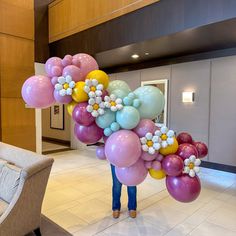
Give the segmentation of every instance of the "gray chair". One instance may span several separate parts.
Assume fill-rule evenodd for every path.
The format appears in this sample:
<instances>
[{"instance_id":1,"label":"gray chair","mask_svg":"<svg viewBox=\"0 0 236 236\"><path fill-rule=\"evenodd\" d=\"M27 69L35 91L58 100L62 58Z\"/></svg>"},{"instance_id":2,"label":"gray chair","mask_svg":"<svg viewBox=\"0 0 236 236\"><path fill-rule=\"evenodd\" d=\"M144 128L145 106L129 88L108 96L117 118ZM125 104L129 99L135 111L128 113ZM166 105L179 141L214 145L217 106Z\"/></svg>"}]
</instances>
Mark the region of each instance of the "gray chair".
<instances>
[{"instance_id":1,"label":"gray chair","mask_svg":"<svg viewBox=\"0 0 236 236\"><path fill-rule=\"evenodd\" d=\"M0 167L0 236L22 236L27 234L32 231L34 231L36 235L41 235L40 230L41 209L46 187L53 162L54 159L9 145L0 142L0 157L2 169Z\"/></svg>"}]
</instances>

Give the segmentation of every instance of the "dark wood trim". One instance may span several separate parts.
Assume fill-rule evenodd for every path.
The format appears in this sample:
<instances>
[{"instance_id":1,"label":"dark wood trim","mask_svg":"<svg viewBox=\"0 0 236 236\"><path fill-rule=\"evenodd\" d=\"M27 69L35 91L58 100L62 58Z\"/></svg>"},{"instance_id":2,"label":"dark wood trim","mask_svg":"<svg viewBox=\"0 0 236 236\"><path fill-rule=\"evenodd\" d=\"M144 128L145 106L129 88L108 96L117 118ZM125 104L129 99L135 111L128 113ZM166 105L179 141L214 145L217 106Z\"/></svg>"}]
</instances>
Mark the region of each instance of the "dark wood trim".
<instances>
[{"instance_id":1,"label":"dark wood trim","mask_svg":"<svg viewBox=\"0 0 236 236\"><path fill-rule=\"evenodd\" d=\"M202 161L201 164L201 166L206 168L218 170L227 172L236 173L236 166L227 165L216 163L204 161Z\"/></svg>"},{"instance_id":2,"label":"dark wood trim","mask_svg":"<svg viewBox=\"0 0 236 236\"><path fill-rule=\"evenodd\" d=\"M42 139L42 141L48 142L56 144L60 144L68 146L72 145L71 144L71 142L66 140L62 140L54 138L48 137L43 136Z\"/></svg>"},{"instance_id":3,"label":"dark wood trim","mask_svg":"<svg viewBox=\"0 0 236 236\"><path fill-rule=\"evenodd\" d=\"M47 151L43 151L42 154L45 155L56 153L67 151L71 151L73 149L69 148L64 148L60 149Z\"/></svg>"}]
</instances>

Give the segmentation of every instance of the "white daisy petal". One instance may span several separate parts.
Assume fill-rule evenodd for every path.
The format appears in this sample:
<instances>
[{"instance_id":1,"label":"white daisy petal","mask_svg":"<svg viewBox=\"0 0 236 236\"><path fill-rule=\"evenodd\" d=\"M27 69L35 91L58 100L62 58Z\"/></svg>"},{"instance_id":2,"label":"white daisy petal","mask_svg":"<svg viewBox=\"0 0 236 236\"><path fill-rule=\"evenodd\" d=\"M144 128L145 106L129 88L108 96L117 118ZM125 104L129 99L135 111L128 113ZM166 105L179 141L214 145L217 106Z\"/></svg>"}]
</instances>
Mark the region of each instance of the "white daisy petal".
<instances>
[{"instance_id":1,"label":"white daisy petal","mask_svg":"<svg viewBox=\"0 0 236 236\"><path fill-rule=\"evenodd\" d=\"M88 101L88 104L93 105L95 104L95 100L92 98L91 97Z\"/></svg>"},{"instance_id":2,"label":"white daisy petal","mask_svg":"<svg viewBox=\"0 0 236 236\"><path fill-rule=\"evenodd\" d=\"M118 110L119 110L123 109L123 105L121 104L117 104L116 106Z\"/></svg>"},{"instance_id":3,"label":"white daisy petal","mask_svg":"<svg viewBox=\"0 0 236 236\"><path fill-rule=\"evenodd\" d=\"M96 96L100 97L101 95L102 97L102 91L96 90L95 92Z\"/></svg>"},{"instance_id":4,"label":"white daisy petal","mask_svg":"<svg viewBox=\"0 0 236 236\"><path fill-rule=\"evenodd\" d=\"M147 140L145 137L141 137L143 138L140 138L140 140L142 144L146 144Z\"/></svg>"},{"instance_id":5,"label":"white daisy petal","mask_svg":"<svg viewBox=\"0 0 236 236\"><path fill-rule=\"evenodd\" d=\"M60 96L65 96L66 94L66 90L65 89L61 89L59 92Z\"/></svg>"},{"instance_id":6,"label":"white daisy petal","mask_svg":"<svg viewBox=\"0 0 236 236\"><path fill-rule=\"evenodd\" d=\"M68 95L72 95L72 89L70 88L69 87L66 91L67 96Z\"/></svg>"},{"instance_id":7,"label":"white daisy petal","mask_svg":"<svg viewBox=\"0 0 236 236\"><path fill-rule=\"evenodd\" d=\"M154 143L153 146L155 150L159 150L161 147L160 143Z\"/></svg>"},{"instance_id":8,"label":"white daisy petal","mask_svg":"<svg viewBox=\"0 0 236 236\"><path fill-rule=\"evenodd\" d=\"M65 78L67 84L68 82L68 84L72 81L72 77L69 75L68 74Z\"/></svg>"},{"instance_id":9,"label":"white daisy petal","mask_svg":"<svg viewBox=\"0 0 236 236\"><path fill-rule=\"evenodd\" d=\"M161 135L161 131L160 130L156 130L155 133L155 135L160 137Z\"/></svg>"},{"instance_id":10,"label":"white daisy petal","mask_svg":"<svg viewBox=\"0 0 236 236\"><path fill-rule=\"evenodd\" d=\"M153 136L152 140L155 144L155 142L159 142L159 137L157 136Z\"/></svg>"},{"instance_id":11,"label":"white daisy petal","mask_svg":"<svg viewBox=\"0 0 236 236\"><path fill-rule=\"evenodd\" d=\"M195 171L191 169L189 172L189 176L191 177L195 177Z\"/></svg>"},{"instance_id":12,"label":"white daisy petal","mask_svg":"<svg viewBox=\"0 0 236 236\"><path fill-rule=\"evenodd\" d=\"M96 96L95 92L91 91L88 93L88 94L90 98L95 98Z\"/></svg>"},{"instance_id":13,"label":"white daisy petal","mask_svg":"<svg viewBox=\"0 0 236 236\"><path fill-rule=\"evenodd\" d=\"M155 149L153 147L149 147L148 152L149 154L153 155L155 153Z\"/></svg>"},{"instance_id":14,"label":"white daisy petal","mask_svg":"<svg viewBox=\"0 0 236 236\"><path fill-rule=\"evenodd\" d=\"M75 82L73 81L72 80L69 84L70 89L71 88L74 88L75 86Z\"/></svg>"},{"instance_id":15,"label":"white daisy petal","mask_svg":"<svg viewBox=\"0 0 236 236\"><path fill-rule=\"evenodd\" d=\"M168 138L169 137L173 137L174 135L174 131L173 130L169 130L167 133Z\"/></svg>"},{"instance_id":16,"label":"white daisy petal","mask_svg":"<svg viewBox=\"0 0 236 236\"><path fill-rule=\"evenodd\" d=\"M145 136L147 140L152 140L153 136L152 133L148 132Z\"/></svg>"},{"instance_id":17,"label":"white daisy petal","mask_svg":"<svg viewBox=\"0 0 236 236\"><path fill-rule=\"evenodd\" d=\"M174 143L174 139L172 138L167 138L167 141L168 145L172 145Z\"/></svg>"},{"instance_id":18,"label":"white daisy petal","mask_svg":"<svg viewBox=\"0 0 236 236\"><path fill-rule=\"evenodd\" d=\"M190 172L190 168L187 166L185 166L184 169L184 173L189 173Z\"/></svg>"},{"instance_id":19,"label":"white daisy petal","mask_svg":"<svg viewBox=\"0 0 236 236\"><path fill-rule=\"evenodd\" d=\"M196 166L199 166L201 163L201 161L198 157L194 162L195 167Z\"/></svg>"},{"instance_id":20,"label":"white daisy petal","mask_svg":"<svg viewBox=\"0 0 236 236\"><path fill-rule=\"evenodd\" d=\"M63 87L61 84L57 83L55 86L55 89L58 91L64 88Z\"/></svg>"},{"instance_id":21,"label":"white daisy petal","mask_svg":"<svg viewBox=\"0 0 236 236\"><path fill-rule=\"evenodd\" d=\"M61 77L58 77L58 82L63 85L66 81L66 80L63 76L59 76Z\"/></svg>"},{"instance_id":22,"label":"white daisy petal","mask_svg":"<svg viewBox=\"0 0 236 236\"><path fill-rule=\"evenodd\" d=\"M93 111L93 107L90 105L89 104L86 108L87 111L91 113Z\"/></svg>"},{"instance_id":23,"label":"white daisy petal","mask_svg":"<svg viewBox=\"0 0 236 236\"><path fill-rule=\"evenodd\" d=\"M110 97L109 96L105 96L104 99L105 102L110 102Z\"/></svg>"},{"instance_id":24,"label":"white daisy petal","mask_svg":"<svg viewBox=\"0 0 236 236\"><path fill-rule=\"evenodd\" d=\"M91 114L92 114L93 117L98 117L99 113L97 112L99 111L93 110Z\"/></svg>"},{"instance_id":25,"label":"white daisy petal","mask_svg":"<svg viewBox=\"0 0 236 236\"><path fill-rule=\"evenodd\" d=\"M99 105L100 108L104 109L105 107L104 102L101 102Z\"/></svg>"},{"instance_id":26,"label":"white daisy petal","mask_svg":"<svg viewBox=\"0 0 236 236\"><path fill-rule=\"evenodd\" d=\"M162 141L161 146L163 147L161 148L166 148L168 145L167 141Z\"/></svg>"},{"instance_id":27,"label":"white daisy petal","mask_svg":"<svg viewBox=\"0 0 236 236\"><path fill-rule=\"evenodd\" d=\"M120 98L118 98L114 101L118 104L121 104L122 103L122 99Z\"/></svg>"},{"instance_id":28,"label":"white daisy petal","mask_svg":"<svg viewBox=\"0 0 236 236\"><path fill-rule=\"evenodd\" d=\"M146 152L148 151L149 147L146 145L142 145L142 150Z\"/></svg>"},{"instance_id":29,"label":"white daisy petal","mask_svg":"<svg viewBox=\"0 0 236 236\"><path fill-rule=\"evenodd\" d=\"M100 115L104 115L105 112L104 109L99 108L98 111L98 112Z\"/></svg>"},{"instance_id":30,"label":"white daisy petal","mask_svg":"<svg viewBox=\"0 0 236 236\"><path fill-rule=\"evenodd\" d=\"M103 85L102 84L98 84L96 87L97 90L103 90Z\"/></svg>"},{"instance_id":31,"label":"white daisy petal","mask_svg":"<svg viewBox=\"0 0 236 236\"><path fill-rule=\"evenodd\" d=\"M111 106L110 110L111 108L111 111L116 112L118 110L116 106Z\"/></svg>"},{"instance_id":32,"label":"white daisy petal","mask_svg":"<svg viewBox=\"0 0 236 236\"><path fill-rule=\"evenodd\" d=\"M200 168L197 166L196 166L192 169L196 172L194 173L199 173L200 172Z\"/></svg>"},{"instance_id":33,"label":"white daisy petal","mask_svg":"<svg viewBox=\"0 0 236 236\"><path fill-rule=\"evenodd\" d=\"M191 161L187 158L187 159L184 160L184 164L187 165L189 165Z\"/></svg>"},{"instance_id":34,"label":"white daisy petal","mask_svg":"<svg viewBox=\"0 0 236 236\"><path fill-rule=\"evenodd\" d=\"M116 100L116 95L112 94L111 93L110 98L113 102L114 101Z\"/></svg>"},{"instance_id":35,"label":"white daisy petal","mask_svg":"<svg viewBox=\"0 0 236 236\"><path fill-rule=\"evenodd\" d=\"M166 126L162 126L160 130L162 134L166 134L168 132L168 128Z\"/></svg>"},{"instance_id":36,"label":"white daisy petal","mask_svg":"<svg viewBox=\"0 0 236 236\"><path fill-rule=\"evenodd\" d=\"M189 158L189 159L191 162L195 162L196 158L194 155L191 155Z\"/></svg>"}]
</instances>

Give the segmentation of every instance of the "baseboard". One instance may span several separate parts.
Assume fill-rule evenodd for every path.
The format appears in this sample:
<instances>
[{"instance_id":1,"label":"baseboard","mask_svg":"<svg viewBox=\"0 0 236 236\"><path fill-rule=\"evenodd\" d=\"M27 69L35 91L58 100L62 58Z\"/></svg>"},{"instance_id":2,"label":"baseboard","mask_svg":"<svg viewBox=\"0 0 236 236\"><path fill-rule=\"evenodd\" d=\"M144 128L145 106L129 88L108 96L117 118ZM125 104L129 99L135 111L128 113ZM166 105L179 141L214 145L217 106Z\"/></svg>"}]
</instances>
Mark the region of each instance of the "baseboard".
<instances>
[{"instance_id":1,"label":"baseboard","mask_svg":"<svg viewBox=\"0 0 236 236\"><path fill-rule=\"evenodd\" d=\"M209 162L205 161L202 161L201 164L201 166L206 168L218 170L227 172L236 173L236 166L227 165L216 163Z\"/></svg>"},{"instance_id":2,"label":"baseboard","mask_svg":"<svg viewBox=\"0 0 236 236\"><path fill-rule=\"evenodd\" d=\"M71 142L66 140L62 140L54 138L48 137L44 137L43 135L42 140L44 141L57 144L59 143L64 145L69 146L71 145Z\"/></svg>"}]
</instances>

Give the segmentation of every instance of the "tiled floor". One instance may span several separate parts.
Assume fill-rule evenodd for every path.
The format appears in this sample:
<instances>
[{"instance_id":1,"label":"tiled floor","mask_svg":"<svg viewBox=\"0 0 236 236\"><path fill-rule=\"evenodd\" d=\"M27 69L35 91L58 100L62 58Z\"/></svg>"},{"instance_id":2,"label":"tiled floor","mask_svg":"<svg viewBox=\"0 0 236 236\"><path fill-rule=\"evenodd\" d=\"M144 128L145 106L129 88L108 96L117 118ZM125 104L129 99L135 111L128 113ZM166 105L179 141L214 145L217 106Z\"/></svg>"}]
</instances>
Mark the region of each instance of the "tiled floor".
<instances>
[{"instance_id":1,"label":"tiled floor","mask_svg":"<svg viewBox=\"0 0 236 236\"><path fill-rule=\"evenodd\" d=\"M68 147L68 146L60 144L58 144L50 142L43 141L42 144L42 151L45 152L53 151L58 150L62 150L70 147Z\"/></svg>"},{"instance_id":2,"label":"tiled floor","mask_svg":"<svg viewBox=\"0 0 236 236\"><path fill-rule=\"evenodd\" d=\"M127 214L126 203L127 205L127 194L123 189L122 199L123 205L121 217L116 220L111 217L111 177L109 164L105 161L100 161L95 158L95 152L93 149L80 151L77 150L57 153L49 155L56 159L55 160L48 186L43 206L43 213L48 217L74 235L84 236L96 235L101 236L116 235L114 236L129 235L145 235L156 236L160 235L173 236L188 235L195 236L227 236L236 235L236 175L232 174L203 168L200 176L202 183L202 191L200 196L194 203L184 204L177 202L171 198L166 190L164 181L158 181L148 177L138 188L138 209L139 211L137 219L130 219Z\"/></svg>"}]
</instances>

